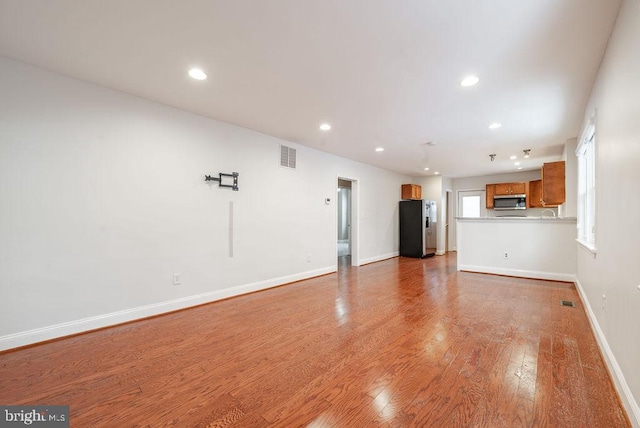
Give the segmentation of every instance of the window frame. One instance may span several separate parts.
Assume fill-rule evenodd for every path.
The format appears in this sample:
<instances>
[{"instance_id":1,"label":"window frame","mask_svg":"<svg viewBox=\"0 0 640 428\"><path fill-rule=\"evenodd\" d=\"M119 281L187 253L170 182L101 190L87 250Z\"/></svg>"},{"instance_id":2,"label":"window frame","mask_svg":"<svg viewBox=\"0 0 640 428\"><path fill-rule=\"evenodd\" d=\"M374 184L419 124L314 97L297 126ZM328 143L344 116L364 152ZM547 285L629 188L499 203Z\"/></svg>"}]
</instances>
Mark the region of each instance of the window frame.
<instances>
[{"instance_id":1,"label":"window frame","mask_svg":"<svg viewBox=\"0 0 640 428\"><path fill-rule=\"evenodd\" d=\"M486 196L484 190L459 190L457 193L457 216L460 218L483 218L487 216L485 204ZM479 213L478 217L465 217L463 214L463 206L462 201L464 197L475 197L479 197Z\"/></svg>"},{"instance_id":2,"label":"window frame","mask_svg":"<svg viewBox=\"0 0 640 428\"><path fill-rule=\"evenodd\" d=\"M597 220L596 204L597 192L596 186L597 164L597 139L595 115L591 117L585 128L575 153L578 159L578 185L577 236L576 241L588 250L595 255L597 251L596 242Z\"/></svg>"}]
</instances>

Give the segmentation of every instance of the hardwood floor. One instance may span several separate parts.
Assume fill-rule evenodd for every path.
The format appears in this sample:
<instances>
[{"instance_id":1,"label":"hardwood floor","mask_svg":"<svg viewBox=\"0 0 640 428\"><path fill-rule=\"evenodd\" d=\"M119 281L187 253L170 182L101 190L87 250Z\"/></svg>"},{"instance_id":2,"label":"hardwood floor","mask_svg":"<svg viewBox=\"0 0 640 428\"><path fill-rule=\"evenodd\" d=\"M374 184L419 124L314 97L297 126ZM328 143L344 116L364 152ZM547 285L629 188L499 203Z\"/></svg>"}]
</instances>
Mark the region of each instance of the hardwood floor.
<instances>
[{"instance_id":1,"label":"hardwood floor","mask_svg":"<svg viewBox=\"0 0 640 428\"><path fill-rule=\"evenodd\" d=\"M262 427L266 426L361 427L369 426L420 427L626 427L631 426L615 393L573 284L455 272L455 255L423 259L396 258L355 269L343 263L338 273L236 298L7 353L0 354L0 404L70 405L71 427L177 426L182 427ZM576 308L560 306L561 299L576 301Z\"/></svg>"}]
</instances>

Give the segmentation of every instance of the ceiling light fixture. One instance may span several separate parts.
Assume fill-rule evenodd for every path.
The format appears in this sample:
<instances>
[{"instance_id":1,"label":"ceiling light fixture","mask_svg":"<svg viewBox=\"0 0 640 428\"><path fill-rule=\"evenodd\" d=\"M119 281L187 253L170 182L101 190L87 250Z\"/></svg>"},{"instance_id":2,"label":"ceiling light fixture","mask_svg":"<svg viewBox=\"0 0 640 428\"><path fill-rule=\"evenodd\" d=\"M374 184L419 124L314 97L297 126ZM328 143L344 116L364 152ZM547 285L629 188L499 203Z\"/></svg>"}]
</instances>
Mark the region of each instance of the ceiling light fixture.
<instances>
[{"instance_id":1,"label":"ceiling light fixture","mask_svg":"<svg viewBox=\"0 0 640 428\"><path fill-rule=\"evenodd\" d=\"M524 151L523 149L524 157L525 158L529 159L528 158L530 157L530 153L531 149L525 149Z\"/></svg>"},{"instance_id":2,"label":"ceiling light fixture","mask_svg":"<svg viewBox=\"0 0 640 428\"><path fill-rule=\"evenodd\" d=\"M384 151L384 148L380 147L379 147L375 149L376 152L380 152Z\"/></svg>"},{"instance_id":3,"label":"ceiling light fixture","mask_svg":"<svg viewBox=\"0 0 640 428\"><path fill-rule=\"evenodd\" d=\"M427 167L423 169L426 171L429 171L429 168Z\"/></svg>"},{"instance_id":4,"label":"ceiling light fixture","mask_svg":"<svg viewBox=\"0 0 640 428\"><path fill-rule=\"evenodd\" d=\"M511 157L510 155L510 160L514 160L518 158L517 157L516 155L512 155Z\"/></svg>"},{"instance_id":5,"label":"ceiling light fixture","mask_svg":"<svg viewBox=\"0 0 640 428\"><path fill-rule=\"evenodd\" d=\"M471 75L464 78L460 83L460 85L465 87L472 86L478 83L479 82L479 78L475 76Z\"/></svg>"},{"instance_id":6,"label":"ceiling light fixture","mask_svg":"<svg viewBox=\"0 0 640 428\"><path fill-rule=\"evenodd\" d=\"M204 80L208 77L207 76L202 70L197 68L192 68L194 69L190 69L188 73L191 78L198 80Z\"/></svg>"},{"instance_id":7,"label":"ceiling light fixture","mask_svg":"<svg viewBox=\"0 0 640 428\"><path fill-rule=\"evenodd\" d=\"M437 175L441 174L437 171L433 173L435 174L433 175Z\"/></svg>"},{"instance_id":8,"label":"ceiling light fixture","mask_svg":"<svg viewBox=\"0 0 640 428\"><path fill-rule=\"evenodd\" d=\"M495 122L495 123L490 124L488 128L493 130L496 129L500 128L502 125L499 123Z\"/></svg>"},{"instance_id":9,"label":"ceiling light fixture","mask_svg":"<svg viewBox=\"0 0 640 428\"><path fill-rule=\"evenodd\" d=\"M520 166L521 167L517 167L517 170L521 170L524 169Z\"/></svg>"},{"instance_id":10,"label":"ceiling light fixture","mask_svg":"<svg viewBox=\"0 0 640 428\"><path fill-rule=\"evenodd\" d=\"M496 156L496 154L490 154L489 156L492 163L495 160Z\"/></svg>"},{"instance_id":11,"label":"ceiling light fixture","mask_svg":"<svg viewBox=\"0 0 640 428\"><path fill-rule=\"evenodd\" d=\"M520 162L515 162L514 164L515 166L519 166L520 164Z\"/></svg>"},{"instance_id":12,"label":"ceiling light fixture","mask_svg":"<svg viewBox=\"0 0 640 428\"><path fill-rule=\"evenodd\" d=\"M319 128L320 130L325 131L329 131L331 129L331 125L327 123L324 123L319 126Z\"/></svg>"}]
</instances>

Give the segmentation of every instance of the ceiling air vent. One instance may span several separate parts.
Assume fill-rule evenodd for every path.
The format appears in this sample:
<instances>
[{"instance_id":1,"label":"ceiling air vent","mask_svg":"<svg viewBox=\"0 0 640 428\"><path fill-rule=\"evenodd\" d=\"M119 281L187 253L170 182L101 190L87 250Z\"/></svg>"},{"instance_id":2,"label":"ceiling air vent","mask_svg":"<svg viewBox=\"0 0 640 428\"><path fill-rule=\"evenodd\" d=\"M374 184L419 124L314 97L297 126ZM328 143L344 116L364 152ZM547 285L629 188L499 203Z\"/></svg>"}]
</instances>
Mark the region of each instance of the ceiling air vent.
<instances>
[{"instance_id":1,"label":"ceiling air vent","mask_svg":"<svg viewBox=\"0 0 640 428\"><path fill-rule=\"evenodd\" d=\"M280 165L287 168L296 169L296 149L282 145L280 147Z\"/></svg>"}]
</instances>

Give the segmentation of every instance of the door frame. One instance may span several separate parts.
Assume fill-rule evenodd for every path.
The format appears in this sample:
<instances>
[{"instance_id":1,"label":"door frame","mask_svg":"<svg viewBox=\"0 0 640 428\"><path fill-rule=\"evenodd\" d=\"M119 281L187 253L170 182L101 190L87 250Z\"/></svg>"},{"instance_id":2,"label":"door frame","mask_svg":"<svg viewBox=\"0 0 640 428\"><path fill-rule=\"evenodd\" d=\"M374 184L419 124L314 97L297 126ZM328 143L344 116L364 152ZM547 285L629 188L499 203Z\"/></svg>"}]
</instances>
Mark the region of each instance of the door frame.
<instances>
[{"instance_id":1,"label":"door frame","mask_svg":"<svg viewBox=\"0 0 640 428\"><path fill-rule=\"evenodd\" d=\"M480 200L479 209L479 217L486 217L487 213L486 212L486 207L484 202L486 198L485 197L486 194L484 189L475 189L473 190L459 190L457 193L457 216L462 218L462 209L461 198L465 196L478 196Z\"/></svg>"},{"instance_id":2,"label":"door frame","mask_svg":"<svg viewBox=\"0 0 640 428\"><path fill-rule=\"evenodd\" d=\"M455 246L452 248L451 230L453 229L452 224L454 220L453 203L453 189L445 189L445 205L447 211L445 217L445 246L444 251L447 252L456 250Z\"/></svg>"},{"instance_id":3,"label":"door frame","mask_svg":"<svg viewBox=\"0 0 640 428\"><path fill-rule=\"evenodd\" d=\"M335 181L337 187L338 180L342 180L351 182L351 186L350 199L349 203L351 208L350 213L350 225L351 223L350 234L351 266L360 266L359 251L359 179L342 174L338 174ZM337 237L338 233L338 202L336 205L334 218L335 224L335 230L334 237ZM334 239L334 255L337 255L337 239Z\"/></svg>"}]
</instances>

